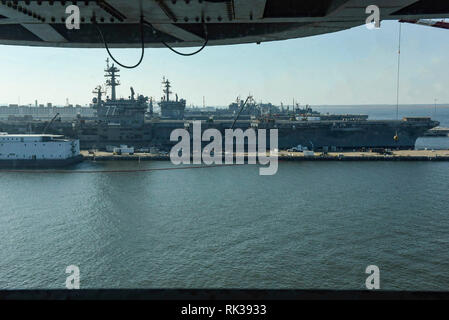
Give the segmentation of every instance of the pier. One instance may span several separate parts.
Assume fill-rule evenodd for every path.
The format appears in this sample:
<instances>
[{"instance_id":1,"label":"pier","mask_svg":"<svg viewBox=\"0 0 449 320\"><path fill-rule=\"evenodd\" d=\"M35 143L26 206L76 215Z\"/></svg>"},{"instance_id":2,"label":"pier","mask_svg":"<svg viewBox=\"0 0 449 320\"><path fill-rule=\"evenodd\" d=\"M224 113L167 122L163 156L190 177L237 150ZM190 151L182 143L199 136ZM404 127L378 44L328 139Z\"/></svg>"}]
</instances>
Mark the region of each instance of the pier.
<instances>
[{"instance_id":1,"label":"pier","mask_svg":"<svg viewBox=\"0 0 449 320\"><path fill-rule=\"evenodd\" d=\"M332 152L328 153L316 152L312 155L306 155L301 152L295 152L279 151L279 161L449 161L449 150L397 150L386 153L369 152ZM170 154L150 153L140 153L116 155L111 152L105 152L101 151L95 152L90 152L82 149L81 153L85 160L96 161L170 161Z\"/></svg>"}]
</instances>

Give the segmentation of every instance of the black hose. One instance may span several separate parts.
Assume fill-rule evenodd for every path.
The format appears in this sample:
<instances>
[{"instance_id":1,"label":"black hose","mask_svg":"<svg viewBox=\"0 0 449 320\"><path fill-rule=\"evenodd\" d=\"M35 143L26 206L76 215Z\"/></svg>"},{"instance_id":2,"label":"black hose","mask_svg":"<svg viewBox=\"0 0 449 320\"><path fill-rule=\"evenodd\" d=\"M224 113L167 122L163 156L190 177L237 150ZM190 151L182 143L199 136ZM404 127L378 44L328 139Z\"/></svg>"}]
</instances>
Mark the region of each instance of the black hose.
<instances>
[{"instance_id":1,"label":"black hose","mask_svg":"<svg viewBox=\"0 0 449 320\"><path fill-rule=\"evenodd\" d=\"M173 52L179 55L184 56L192 56L197 54L201 52L207 45L209 40L208 38L208 34L206 24L203 24L204 31L205 41L201 48L194 52L190 53L183 53L176 50L169 45L164 41L163 40L159 40L161 43ZM143 25L144 24L151 27L153 31L156 31L152 24L146 21L143 21Z\"/></svg>"},{"instance_id":2,"label":"black hose","mask_svg":"<svg viewBox=\"0 0 449 320\"><path fill-rule=\"evenodd\" d=\"M120 66L124 68L131 69L133 69L139 66L143 60L145 48L144 33L143 21L144 21L143 17L142 16L140 22L141 44L141 56L139 60L135 65L129 66L123 64L117 61L112 55L110 51L107 43L104 38L103 34L96 21L94 20L93 24L94 24L98 31L106 49L108 53L112 60Z\"/></svg>"},{"instance_id":3,"label":"black hose","mask_svg":"<svg viewBox=\"0 0 449 320\"><path fill-rule=\"evenodd\" d=\"M142 15L140 21L141 45L141 56L139 60L136 64L131 66L125 65L121 63L115 59L110 51L109 47L98 24L97 24L96 20L93 20L93 24L95 25L108 54L112 60L120 66L129 69L133 69L139 66L143 60L144 56L145 49L144 30L144 25L151 27L153 31L156 31L152 24L144 20ZM169 45L163 40L159 40L162 44L175 53L182 56L192 56L197 54L201 52L207 45L209 40L208 35L206 24L203 23L205 41L201 48L194 52L190 53L183 53L176 50Z\"/></svg>"}]
</instances>

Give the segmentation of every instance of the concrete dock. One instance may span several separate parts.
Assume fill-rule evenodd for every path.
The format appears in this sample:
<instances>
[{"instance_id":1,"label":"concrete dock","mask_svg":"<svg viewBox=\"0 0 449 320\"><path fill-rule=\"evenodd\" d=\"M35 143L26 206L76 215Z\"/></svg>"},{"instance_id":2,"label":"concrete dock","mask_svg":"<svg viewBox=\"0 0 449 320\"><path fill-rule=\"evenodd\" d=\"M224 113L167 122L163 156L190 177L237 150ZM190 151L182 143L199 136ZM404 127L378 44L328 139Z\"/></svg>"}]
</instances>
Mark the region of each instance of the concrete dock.
<instances>
[{"instance_id":1,"label":"concrete dock","mask_svg":"<svg viewBox=\"0 0 449 320\"><path fill-rule=\"evenodd\" d=\"M279 161L449 161L449 150L398 150L393 151L389 154L384 154L373 152L332 152L325 154L321 152L315 152L313 156L306 156L301 152L295 152L279 151ZM124 160L131 161L170 161L169 154L135 153L131 155L126 154L116 155L110 152L89 152L84 149L81 153L85 160L98 161Z\"/></svg>"},{"instance_id":2,"label":"concrete dock","mask_svg":"<svg viewBox=\"0 0 449 320\"><path fill-rule=\"evenodd\" d=\"M306 156L302 153L285 152L281 151L279 155L279 160L292 161L348 161L449 161L449 150L398 150L396 151L392 151L388 154L384 154L373 152L333 152L326 154L315 152L313 156Z\"/></svg>"}]
</instances>

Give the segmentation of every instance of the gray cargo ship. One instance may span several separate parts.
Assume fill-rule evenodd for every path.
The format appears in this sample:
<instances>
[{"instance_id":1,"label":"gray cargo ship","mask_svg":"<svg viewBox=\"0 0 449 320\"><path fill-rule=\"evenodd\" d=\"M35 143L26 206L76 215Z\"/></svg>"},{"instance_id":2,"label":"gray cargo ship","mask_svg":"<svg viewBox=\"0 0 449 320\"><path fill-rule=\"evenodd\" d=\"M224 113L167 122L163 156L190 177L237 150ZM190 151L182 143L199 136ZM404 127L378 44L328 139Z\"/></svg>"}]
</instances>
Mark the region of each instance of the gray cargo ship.
<instances>
[{"instance_id":1,"label":"gray cargo ship","mask_svg":"<svg viewBox=\"0 0 449 320\"><path fill-rule=\"evenodd\" d=\"M121 84L117 79L119 75L119 69L108 62L105 70L106 84L111 90L111 96L104 99L101 86L95 89L91 107L95 110L95 117L86 117L78 116L74 121L55 121L50 132L79 139L82 149L105 149L109 146L129 145L137 149L142 148L156 147L162 150L168 150L176 143L169 140L172 130L180 128L191 129L193 120L202 120L202 130L213 128L217 129L224 135L224 131L232 127L244 130L249 128L270 129L278 129L278 148L287 149L301 145L312 150L347 150L376 148L413 149L417 139L439 124L428 117L406 117L401 120L370 120L364 115L321 114L309 107L301 108L297 105L286 110L269 104L258 104L253 101L244 106L241 101L230 105L228 109L218 109L214 112L194 112L187 110L185 99L171 99L171 82L164 78L164 95L159 103L160 113L155 113L153 107L153 100L141 95L136 95L132 87L130 96L126 99L116 97L116 87ZM40 132L47 122L30 120L0 122L0 131L21 133L30 132Z\"/></svg>"}]
</instances>

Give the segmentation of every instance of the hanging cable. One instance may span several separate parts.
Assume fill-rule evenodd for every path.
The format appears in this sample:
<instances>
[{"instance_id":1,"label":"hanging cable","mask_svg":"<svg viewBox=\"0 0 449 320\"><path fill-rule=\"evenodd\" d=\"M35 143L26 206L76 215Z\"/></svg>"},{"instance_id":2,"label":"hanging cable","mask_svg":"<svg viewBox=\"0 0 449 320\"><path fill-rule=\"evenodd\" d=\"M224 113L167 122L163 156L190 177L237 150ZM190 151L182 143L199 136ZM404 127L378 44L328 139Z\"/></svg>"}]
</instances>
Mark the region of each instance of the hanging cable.
<instances>
[{"instance_id":1,"label":"hanging cable","mask_svg":"<svg viewBox=\"0 0 449 320\"><path fill-rule=\"evenodd\" d=\"M136 64L131 66L125 65L116 60L110 51L109 47L99 26L96 21L95 17L93 18L93 22L99 34L108 54L112 60L120 66L129 69L133 69L139 66L143 60L144 56L145 49L144 30L144 24L152 28L153 32L156 32L156 30L151 23L145 21L143 16L141 16L139 26L140 24L141 42L141 56L139 60ZM197 54L201 52L207 45L209 40L208 37L207 25L203 22L204 33L205 41L203 45L197 50L191 53L183 53L178 51L173 48L163 40L159 40L162 44L175 53L182 56L192 56Z\"/></svg>"},{"instance_id":2,"label":"hanging cable","mask_svg":"<svg viewBox=\"0 0 449 320\"><path fill-rule=\"evenodd\" d=\"M143 16L141 16L139 26L140 24L141 42L141 56L139 60L136 64L131 66L125 65L117 61L113 56L110 51L107 43L104 38L103 34L96 21L94 17L93 22L93 23L97 29L101 38L102 41L105 47L107 52L113 61L123 68L132 69L133 69L139 66L143 60L144 56L145 49L144 30L144 26L143 22L144 20Z\"/></svg>"},{"instance_id":3,"label":"hanging cable","mask_svg":"<svg viewBox=\"0 0 449 320\"><path fill-rule=\"evenodd\" d=\"M396 113L396 120L399 120L399 98L400 78L400 68L401 48L401 28L402 24L400 21L399 26L399 30L398 57L397 76L397 88ZM399 139L398 131L396 129L396 132L393 138L395 142L396 140L396 143Z\"/></svg>"},{"instance_id":4,"label":"hanging cable","mask_svg":"<svg viewBox=\"0 0 449 320\"><path fill-rule=\"evenodd\" d=\"M190 53L183 53L176 50L169 45L164 41L163 40L159 40L161 43L173 52L179 55L184 56L192 56L197 54L201 52L207 45L209 40L208 37L208 33L206 24L203 21L203 25L205 41L201 48L194 52ZM152 28L153 32L157 32L155 28L154 28L152 24L144 20L143 19L143 24L144 24Z\"/></svg>"},{"instance_id":5,"label":"hanging cable","mask_svg":"<svg viewBox=\"0 0 449 320\"><path fill-rule=\"evenodd\" d=\"M400 119L399 118L398 116L399 102L399 96L400 78L400 71L401 45L401 29L402 23L399 23L399 35L398 54L398 59L397 78L397 91L396 116L396 120Z\"/></svg>"}]
</instances>

